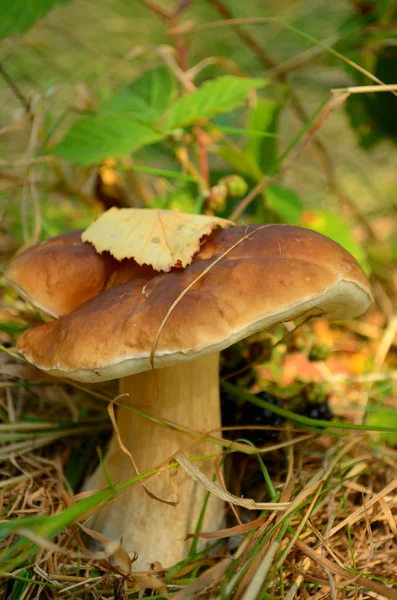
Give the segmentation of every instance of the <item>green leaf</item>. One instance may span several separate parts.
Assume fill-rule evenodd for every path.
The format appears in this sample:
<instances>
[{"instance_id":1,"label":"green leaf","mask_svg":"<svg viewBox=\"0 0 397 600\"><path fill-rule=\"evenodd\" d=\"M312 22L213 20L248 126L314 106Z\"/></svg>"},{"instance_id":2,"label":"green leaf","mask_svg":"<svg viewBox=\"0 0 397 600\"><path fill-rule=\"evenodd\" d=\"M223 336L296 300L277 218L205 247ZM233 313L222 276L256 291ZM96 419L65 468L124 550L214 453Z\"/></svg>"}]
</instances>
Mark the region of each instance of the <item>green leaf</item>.
<instances>
[{"instance_id":1,"label":"green leaf","mask_svg":"<svg viewBox=\"0 0 397 600\"><path fill-rule=\"evenodd\" d=\"M296 224L299 220L303 211L303 204L301 199L297 193L292 190L280 185L272 184L265 191L265 205L278 215L281 221L288 224Z\"/></svg>"},{"instance_id":2,"label":"green leaf","mask_svg":"<svg viewBox=\"0 0 397 600\"><path fill-rule=\"evenodd\" d=\"M100 114L113 115L119 116L124 113L143 121L152 122L158 119L162 115L169 105L176 91L175 80L170 70L165 68L159 68L144 73L139 79L110 98L101 108Z\"/></svg>"},{"instance_id":3,"label":"green leaf","mask_svg":"<svg viewBox=\"0 0 397 600\"><path fill-rule=\"evenodd\" d=\"M260 168L251 156L237 147L227 146L223 146L217 149L217 153L234 168L236 173L242 175L255 181L259 181L264 175Z\"/></svg>"},{"instance_id":4,"label":"green leaf","mask_svg":"<svg viewBox=\"0 0 397 600\"><path fill-rule=\"evenodd\" d=\"M64 4L69 0L0 0L0 39L1 39L13 33L22 33L29 29L35 22L43 17L55 6L59 4Z\"/></svg>"},{"instance_id":5,"label":"green leaf","mask_svg":"<svg viewBox=\"0 0 397 600\"><path fill-rule=\"evenodd\" d=\"M165 123L165 128L170 130L191 125L198 121L209 119L215 115L228 112L245 103L249 92L252 89L262 87L266 85L267 81L263 79L252 79L226 75L204 83L199 89L180 98L170 108Z\"/></svg>"},{"instance_id":6,"label":"green leaf","mask_svg":"<svg viewBox=\"0 0 397 600\"><path fill-rule=\"evenodd\" d=\"M302 214L300 225L321 233L336 241L353 255L367 274L370 274L371 270L366 253L363 247L355 241L348 223L336 214L328 212L318 211Z\"/></svg>"},{"instance_id":7,"label":"green leaf","mask_svg":"<svg viewBox=\"0 0 397 600\"><path fill-rule=\"evenodd\" d=\"M54 153L80 165L89 165L100 161L108 156L116 158L122 158L142 147L163 139L164 135L151 125L163 114L170 102L175 92L175 83L170 70L163 68L159 68L145 73L131 85L117 93L106 102L97 115L84 117L75 123L65 137L54 149Z\"/></svg>"},{"instance_id":8,"label":"green leaf","mask_svg":"<svg viewBox=\"0 0 397 600\"><path fill-rule=\"evenodd\" d=\"M249 122L247 128L250 130L265 132L269 134L276 134L278 127L278 118L280 110L280 104L272 100L264 99L259 99L250 112ZM248 135L248 142L245 151L260 166L264 173L268 174L276 169L277 161L277 140L273 138L259 138L258 135Z\"/></svg>"},{"instance_id":9,"label":"green leaf","mask_svg":"<svg viewBox=\"0 0 397 600\"><path fill-rule=\"evenodd\" d=\"M76 122L64 138L53 150L55 154L80 165L88 165L96 163L109 156L116 158L122 158L142 147L161 140L164 136L147 125L135 121L127 115L113 116L104 114L100 115L85 117Z\"/></svg>"}]
</instances>

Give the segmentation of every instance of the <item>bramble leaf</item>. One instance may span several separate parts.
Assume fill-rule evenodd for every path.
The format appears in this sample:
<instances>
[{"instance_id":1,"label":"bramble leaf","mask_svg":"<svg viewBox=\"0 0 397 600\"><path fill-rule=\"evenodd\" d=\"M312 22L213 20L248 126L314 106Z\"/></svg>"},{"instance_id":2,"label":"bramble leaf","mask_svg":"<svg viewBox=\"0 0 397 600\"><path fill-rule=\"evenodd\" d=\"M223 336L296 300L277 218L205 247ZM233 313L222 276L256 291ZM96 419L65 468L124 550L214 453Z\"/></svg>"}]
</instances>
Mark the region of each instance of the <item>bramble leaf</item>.
<instances>
[{"instance_id":1,"label":"bramble leaf","mask_svg":"<svg viewBox=\"0 0 397 600\"><path fill-rule=\"evenodd\" d=\"M147 125L138 122L127 115L115 116L110 117L105 114L101 115L84 117L75 123L61 142L53 149L54 153L72 162L82 165L88 165L96 163L109 156L116 158L121 158L144 146L161 140L164 136Z\"/></svg>"},{"instance_id":2,"label":"bramble leaf","mask_svg":"<svg viewBox=\"0 0 397 600\"><path fill-rule=\"evenodd\" d=\"M100 161L109 156L116 158L121 158L144 146L158 141L165 137L157 128L152 125L163 113L169 104L175 92L175 82L170 71L164 68L159 68L144 73L139 79L110 98L103 106L97 115L84 117L77 121L71 128L64 138L54 149L54 153L80 165L89 165Z\"/></svg>"},{"instance_id":3,"label":"bramble leaf","mask_svg":"<svg viewBox=\"0 0 397 600\"><path fill-rule=\"evenodd\" d=\"M248 94L251 89L262 87L266 85L267 81L263 79L252 79L226 75L217 78L211 81L206 82L195 91L184 96L177 100L170 108L165 123L165 128L169 130L194 124L196 122L208 119L218 114L228 112L241 105L246 101Z\"/></svg>"},{"instance_id":4,"label":"bramble leaf","mask_svg":"<svg viewBox=\"0 0 397 600\"><path fill-rule=\"evenodd\" d=\"M114 115L127 114L145 122L152 122L161 117L171 101L176 89L175 80L170 70L166 68L159 68L146 72L137 80L111 97L102 107L100 113L108 115Z\"/></svg>"},{"instance_id":5,"label":"bramble leaf","mask_svg":"<svg viewBox=\"0 0 397 600\"><path fill-rule=\"evenodd\" d=\"M13 33L22 33L28 30L35 22L43 17L54 7L59 4L64 4L69 0L0 0L0 40Z\"/></svg>"}]
</instances>

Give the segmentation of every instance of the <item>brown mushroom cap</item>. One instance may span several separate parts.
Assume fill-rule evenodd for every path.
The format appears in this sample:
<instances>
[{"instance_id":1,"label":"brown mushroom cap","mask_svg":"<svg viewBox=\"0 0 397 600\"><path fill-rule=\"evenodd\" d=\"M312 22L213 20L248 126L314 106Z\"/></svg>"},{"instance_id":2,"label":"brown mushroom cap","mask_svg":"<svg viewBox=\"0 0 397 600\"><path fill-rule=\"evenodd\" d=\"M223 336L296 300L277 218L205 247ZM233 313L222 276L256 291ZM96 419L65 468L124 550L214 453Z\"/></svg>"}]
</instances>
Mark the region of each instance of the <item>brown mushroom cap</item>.
<instances>
[{"instance_id":1,"label":"brown mushroom cap","mask_svg":"<svg viewBox=\"0 0 397 600\"><path fill-rule=\"evenodd\" d=\"M107 255L102 256L98 254L92 246L81 241L81 230L72 232L55 237L29 248L16 256L10 264L5 274L6 281L10 284L26 299L39 309L48 314L55 317L67 314L102 291L105 287L114 259Z\"/></svg>"},{"instance_id":2,"label":"brown mushroom cap","mask_svg":"<svg viewBox=\"0 0 397 600\"><path fill-rule=\"evenodd\" d=\"M360 316L373 301L367 278L353 257L335 242L315 232L292 226L272 225L240 227L212 233L191 265L185 269L153 275L151 279L136 279L100 293L67 316L25 332L19 339L18 348L27 360L50 374L87 382L103 381L145 371L151 368L150 356L159 328L163 326L155 349L154 366L159 367L168 366L221 350L255 332L269 327L276 323L306 315L324 316L334 319L345 319Z\"/></svg>"},{"instance_id":3,"label":"brown mushroom cap","mask_svg":"<svg viewBox=\"0 0 397 600\"><path fill-rule=\"evenodd\" d=\"M5 273L5 280L16 289L21 296L43 312L54 317L67 315L78 307L104 290L138 277L151 278L155 272L148 266L141 267L133 261L117 261L107 253L99 254L91 244L83 242L81 238L82 230L76 230L50 239L31 247L17 255L11 262Z\"/></svg>"}]
</instances>

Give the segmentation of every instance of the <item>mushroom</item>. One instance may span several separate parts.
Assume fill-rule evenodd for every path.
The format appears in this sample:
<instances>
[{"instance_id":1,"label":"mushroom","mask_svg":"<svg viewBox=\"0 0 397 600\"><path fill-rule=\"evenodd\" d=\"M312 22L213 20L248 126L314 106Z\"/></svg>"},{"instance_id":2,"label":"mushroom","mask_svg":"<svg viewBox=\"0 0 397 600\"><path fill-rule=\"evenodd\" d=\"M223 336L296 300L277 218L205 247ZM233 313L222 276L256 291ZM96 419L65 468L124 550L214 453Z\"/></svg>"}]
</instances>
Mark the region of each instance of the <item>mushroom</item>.
<instances>
[{"instance_id":1,"label":"mushroom","mask_svg":"<svg viewBox=\"0 0 397 600\"><path fill-rule=\"evenodd\" d=\"M361 315L373 301L367 277L352 256L335 242L310 230L284 225L253 225L212 232L186 269L172 269L169 273L137 272L135 261L125 261L111 273L103 291L61 318L26 331L18 340L18 351L32 364L52 375L84 382L98 382L120 378L120 394L129 394L122 402L152 415L153 419L138 415L127 408L118 408L117 423L122 442L133 457L141 473L149 472L181 448L190 457L217 452L217 447L208 439L186 446L191 439L186 434L158 422L162 420L181 426L182 430L205 434L221 427L219 400L219 352L253 333L299 317L320 316L332 319L348 319ZM166 567L181 559L186 551L185 535L194 529L206 491L181 472L176 487L170 470L165 469L147 483L150 495L141 487L102 508L95 516L91 526L110 538L123 537L125 549L139 553L138 566L142 569L156 559ZM134 474L130 461L120 448L119 442L113 437L105 461L106 470L114 484L133 478ZM210 529L220 526L222 518L222 507L219 500L211 495L203 528ZM98 468L85 487L89 489L107 486L102 468ZM170 501L175 487L180 501L176 506L159 501L154 495ZM211 461L205 460L199 466L210 478L213 471Z\"/></svg>"},{"instance_id":2,"label":"mushroom","mask_svg":"<svg viewBox=\"0 0 397 600\"><path fill-rule=\"evenodd\" d=\"M19 294L45 313L56 318L69 313L84 302L95 296L103 290L110 273L115 262L111 256L98 254L90 244L83 244L81 237L82 231L74 231L46 240L16 255L8 267L4 279L17 290Z\"/></svg>"}]
</instances>

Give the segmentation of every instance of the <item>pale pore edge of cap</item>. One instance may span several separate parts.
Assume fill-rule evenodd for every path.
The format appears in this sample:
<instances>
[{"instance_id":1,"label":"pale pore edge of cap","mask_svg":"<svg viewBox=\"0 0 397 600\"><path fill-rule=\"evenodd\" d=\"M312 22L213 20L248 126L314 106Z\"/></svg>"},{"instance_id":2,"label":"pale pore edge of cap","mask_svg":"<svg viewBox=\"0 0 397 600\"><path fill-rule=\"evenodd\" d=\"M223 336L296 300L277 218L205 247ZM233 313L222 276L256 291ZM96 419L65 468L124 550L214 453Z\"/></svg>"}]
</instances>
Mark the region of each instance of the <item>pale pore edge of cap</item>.
<instances>
[{"instance_id":1,"label":"pale pore edge of cap","mask_svg":"<svg viewBox=\"0 0 397 600\"><path fill-rule=\"evenodd\" d=\"M169 352L165 351L160 354L155 353L153 363L155 368L167 367L172 365L197 359L208 354L219 352L224 349L258 331L265 330L278 323L295 319L299 317L319 316L323 315L332 320L351 318L361 315L373 301L370 291L356 282L339 279L333 286L320 295L301 302L286 310L279 311L250 323L247 327L231 333L229 337L209 346L203 345L200 350L192 351ZM37 365L42 370L52 376L61 377L87 383L93 383L122 378L152 369L150 354L145 353L141 355L119 357L118 360L105 366L69 371L63 371L57 368L46 369ZM344 306L347 298L349 298L349 306ZM323 308L317 308L318 303Z\"/></svg>"},{"instance_id":2,"label":"pale pore edge of cap","mask_svg":"<svg viewBox=\"0 0 397 600\"><path fill-rule=\"evenodd\" d=\"M48 307L44 307L41 303L37 301L32 299L30 295L28 294L21 288L11 279L5 275L3 279L5 284L13 288L22 299L34 309L39 312L45 317L51 317L56 319L59 315L55 312L49 311Z\"/></svg>"}]
</instances>

